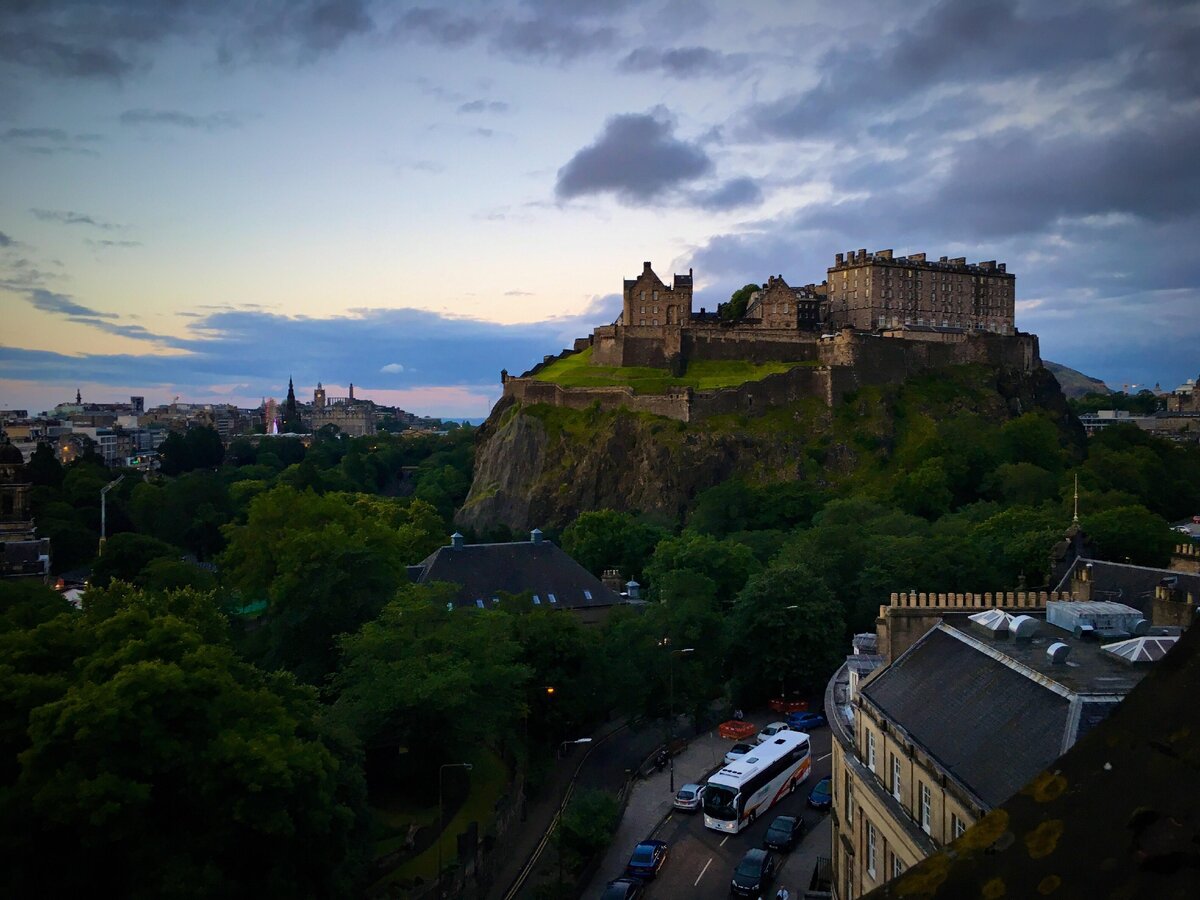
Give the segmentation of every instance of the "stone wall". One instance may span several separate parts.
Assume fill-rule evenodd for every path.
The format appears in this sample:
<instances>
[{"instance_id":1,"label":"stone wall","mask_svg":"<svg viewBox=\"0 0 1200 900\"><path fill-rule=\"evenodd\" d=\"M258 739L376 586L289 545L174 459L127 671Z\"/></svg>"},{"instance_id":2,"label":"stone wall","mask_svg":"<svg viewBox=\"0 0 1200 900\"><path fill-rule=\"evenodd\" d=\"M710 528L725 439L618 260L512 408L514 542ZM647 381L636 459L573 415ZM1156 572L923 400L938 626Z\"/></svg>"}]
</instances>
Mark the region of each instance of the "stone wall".
<instances>
[{"instance_id":1,"label":"stone wall","mask_svg":"<svg viewBox=\"0 0 1200 900\"><path fill-rule=\"evenodd\" d=\"M1200 544L1191 543L1176 545L1168 569L1186 573L1200 574Z\"/></svg>"}]
</instances>

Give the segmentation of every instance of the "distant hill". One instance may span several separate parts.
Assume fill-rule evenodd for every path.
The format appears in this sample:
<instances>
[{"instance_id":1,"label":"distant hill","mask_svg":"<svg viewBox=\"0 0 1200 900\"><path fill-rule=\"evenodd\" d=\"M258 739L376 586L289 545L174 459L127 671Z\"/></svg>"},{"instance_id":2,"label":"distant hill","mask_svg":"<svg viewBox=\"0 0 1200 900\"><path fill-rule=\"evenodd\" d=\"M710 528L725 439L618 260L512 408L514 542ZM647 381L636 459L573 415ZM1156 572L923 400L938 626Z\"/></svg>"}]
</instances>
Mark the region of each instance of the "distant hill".
<instances>
[{"instance_id":1,"label":"distant hill","mask_svg":"<svg viewBox=\"0 0 1200 900\"><path fill-rule=\"evenodd\" d=\"M1091 393L1112 393L1111 389L1102 381L1091 377L1071 368L1043 359L1043 364L1057 379L1065 396L1069 398L1079 398Z\"/></svg>"}]
</instances>

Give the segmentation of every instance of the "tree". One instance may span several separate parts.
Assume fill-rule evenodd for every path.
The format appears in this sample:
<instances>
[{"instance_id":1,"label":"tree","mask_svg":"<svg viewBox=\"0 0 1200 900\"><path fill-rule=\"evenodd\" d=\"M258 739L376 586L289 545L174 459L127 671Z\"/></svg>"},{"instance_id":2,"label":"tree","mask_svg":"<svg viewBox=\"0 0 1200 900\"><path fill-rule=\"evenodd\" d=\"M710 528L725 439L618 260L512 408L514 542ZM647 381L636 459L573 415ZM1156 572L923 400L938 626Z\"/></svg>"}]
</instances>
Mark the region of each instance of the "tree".
<instances>
[{"instance_id":1,"label":"tree","mask_svg":"<svg viewBox=\"0 0 1200 900\"><path fill-rule=\"evenodd\" d=\"M645 570L645 576L650 586L650 597L658 597L658 586L666 574L674 570L688 570L705 575L716 584L718 601L726 605L732 602L734 596L743 586L748 578L761 567L751 550L743 544L729 540L720 541L710 536L686 532L678 537L665 539L660 542Z\"/></svg>"},{"instance_id":2,"label":"tree","mask_svg":"<svg viewBox=\"0 0 1200 900\"><path fill-rule=\"evenodd\" d=\"M224 457L224 447L218 432L210 426L189 428L185 438L189 468L213 468L221 465Z\"/></svg>"},{"instance_id":3,"label":"tree","mask_svg":"<svg viewBox=\"0 0 1200 900\"><path fill-rule=\"evenodd\" d=\"M115 578L132 583L151 561L159 559L178 559L180 554L178 549L156 538L132 532L124 532L107 539L103 552L93 567L91 582L98 587L107 587Z\"/></svg>"},{"instance_id":4,"label":"tree","mask_svg":"<svg viewBox=\"0 0 1200 900\"><path fill-rule=\"evenodd\" d=\"M48 443L39 443L27 461L25 467L26 474L32 484L44 486L57 487L61 485L65 476L65 472L54 451Z\"/></svg>"},{"instance_id":5,"label":"tree","mask_svg":"<svg viewBox=\"0 0 1200 900\"><path fill-rule=\"evenodd\" d=\"M51 648L66 635L75 643L75 657L60 662L53 696L41 696L27 704L25 742L15 774L0 792L0 819L6 839L0 843L0 882L7 896L97 894L122 897L201 896L359 895L363 850L361 777L343 743L320 724L317 698L284 675L268 675L239 660L223 640L224 624L210 596L189 592L148 594L127 585L90 591L87 613L60 615L29 632L28 644ZM28 678L40 664L26 654L6 666ZM72 865L62 865L64 846L71 846Z\"/></svg>"},{"instance_id":6,"label":"tree","mask_svg":"<svg viewBox=\"0 0 1200 900\"><path fill-rule=\"evenodd\" d=\"M730 617L730 656L739 661L734 688L740 702L757 702L778 691L813 693L824 684L844 655L844 625L841 608L824 582L802 565L769 568L752 577L738 596Z\"/></svg>"},{"instance_id":7,"label":"tree","mask_svg":"<svg viewBox=\"0 0 1200 900\"><path fill-rule=\"evenodd\" d=\"M727 303L719 305L718 310L720 317L727 321L736 321L743 316L751 296L762 288L759 284L749 283L732 293L730 299Z\"/></svg>"},{"instance_id":8,"label":"tree","mask_svg":"<svg viewBox=\"0 0 1200 900\"><path fill-rule=\"evenodd\" d=\"M161 473L168 476L176 476L192 468L189 450L185 437L177 431L171 431L158 447Z\"/></svg>"},{"instance_id":9,"label":"tree","mask_svg":"<svg viewBox=\"0 0 1200 900\"><path fill-rule=\"evenodd\" d=\"M1115 508L1084 516L1080 522L1084 531L1096 544L1103 559L1159 568L1166 566L1178 537L1170 528L1167 522L1144 507L1136 505Z\"/></svg>"},{"instance_id":10,"label":"tree","mask_svg":"<svg viewBox=\"0 0 1200 900\"><path fill-rule=\"evenodd\" d=\"M619 567L623 577L636 580L642 576L644 567L659 541L667 535L665 529L642 522L630 514L609 509L581 513L563 532L562 545L565 552L598 577L609 567Z\"/></svg>"},{"instance_id":11,"label":"tree","mask_svg":"<svg viewBox=\"0 0 1200 900\"><path fill-rule=\"evenodd\" d=\"M458 589L453 584L403 585L375 619L340 640L343 662L334 679L334 717L349 726L367 747L398 746L413 748L459 747L485 741L514 727L524 708L524 691L530 672L520 661L521 649L512 636L512 617L502 612L448 609ZM427 753L408 753L396 762L411 776L426 778L436 775L438 756Z\"/></svg>"}]
</instances>

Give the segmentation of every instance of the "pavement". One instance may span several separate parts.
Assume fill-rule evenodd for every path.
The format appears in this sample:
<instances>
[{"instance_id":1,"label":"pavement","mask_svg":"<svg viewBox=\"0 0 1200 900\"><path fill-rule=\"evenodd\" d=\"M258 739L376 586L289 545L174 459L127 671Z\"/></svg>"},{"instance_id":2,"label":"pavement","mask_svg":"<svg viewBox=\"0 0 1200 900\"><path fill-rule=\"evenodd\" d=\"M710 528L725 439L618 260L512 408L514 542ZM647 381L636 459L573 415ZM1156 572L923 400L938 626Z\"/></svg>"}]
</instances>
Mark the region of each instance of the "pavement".
<instances>
[{"instance_id":1,"label":"pavement","mask_svg":"<svg viewBox=\"0 0 1200 900\"><path fill-rule=\"evenodd\" d=\"M674 811L669 769L636 782L617 833L596 874L581 896L587 900L599 897L608 881L621 876L633 848L641 841L650 837L668 842L670 855L659 876L646 893L648 898L727 898L733 869L750 847L760 847L768 824L778 815L800 815L808 825L804 839L789 853L783 855L779 873L767 896L771 898L780 887L786 887L794 900L802 898L819 856L830 857L831 831L827 814L807 809L805 801L813 784L831 772L831 736L828 726L811 732L812 766L810 777L795 793L776 804L757 822L736 835L723 834L704 827L702 813ZM724 754L735 741L721 738L714 730L695 737L673 760L675 789L688 782L702 783L708 774L723 764ZM767 711L747 717L759 727L782 717L777 713Z\"/></svg>"}]
</instances>

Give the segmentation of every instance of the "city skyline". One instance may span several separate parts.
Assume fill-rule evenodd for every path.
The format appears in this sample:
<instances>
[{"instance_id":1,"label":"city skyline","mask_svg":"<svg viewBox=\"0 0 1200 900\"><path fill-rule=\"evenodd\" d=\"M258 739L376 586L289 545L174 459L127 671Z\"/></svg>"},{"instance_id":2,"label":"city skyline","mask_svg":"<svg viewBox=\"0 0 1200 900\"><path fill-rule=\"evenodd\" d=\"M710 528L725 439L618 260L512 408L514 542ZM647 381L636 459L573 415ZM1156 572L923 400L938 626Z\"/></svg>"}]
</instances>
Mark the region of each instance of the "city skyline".
<instances>
[{"instance_id":1,"label":"city skyline","mask_svg":"<svg viewBox=\"0 0 1200 900\"><path fill-rule=\"evenodd\" d=\"M499 369L520 372L618 314L621 282L649 258L661 275L696 269L695 306L713 308L744 283L781 273L792 285L822 279L836 252L862 247L1006 261L1016 279L1017 327L1040 334L1042 355L1110 382L1172 388L1197 372L1199 270L1190 249L1200 235L1200 178L1189 162L1200 135L1194 55L1200 23L1196 5L995 3L865 4L558 2L463 3L435 8L336 0L258 4L249 16L231 3L48 3L11 10L0 16L0 307L0 406L48 408L82 390L86 397L257 404L263 396L283 397L289 372L306 393L320 380L354 382L361 395L419 413L483 417L500 393Z\"/></svg>"}]
</instances>

